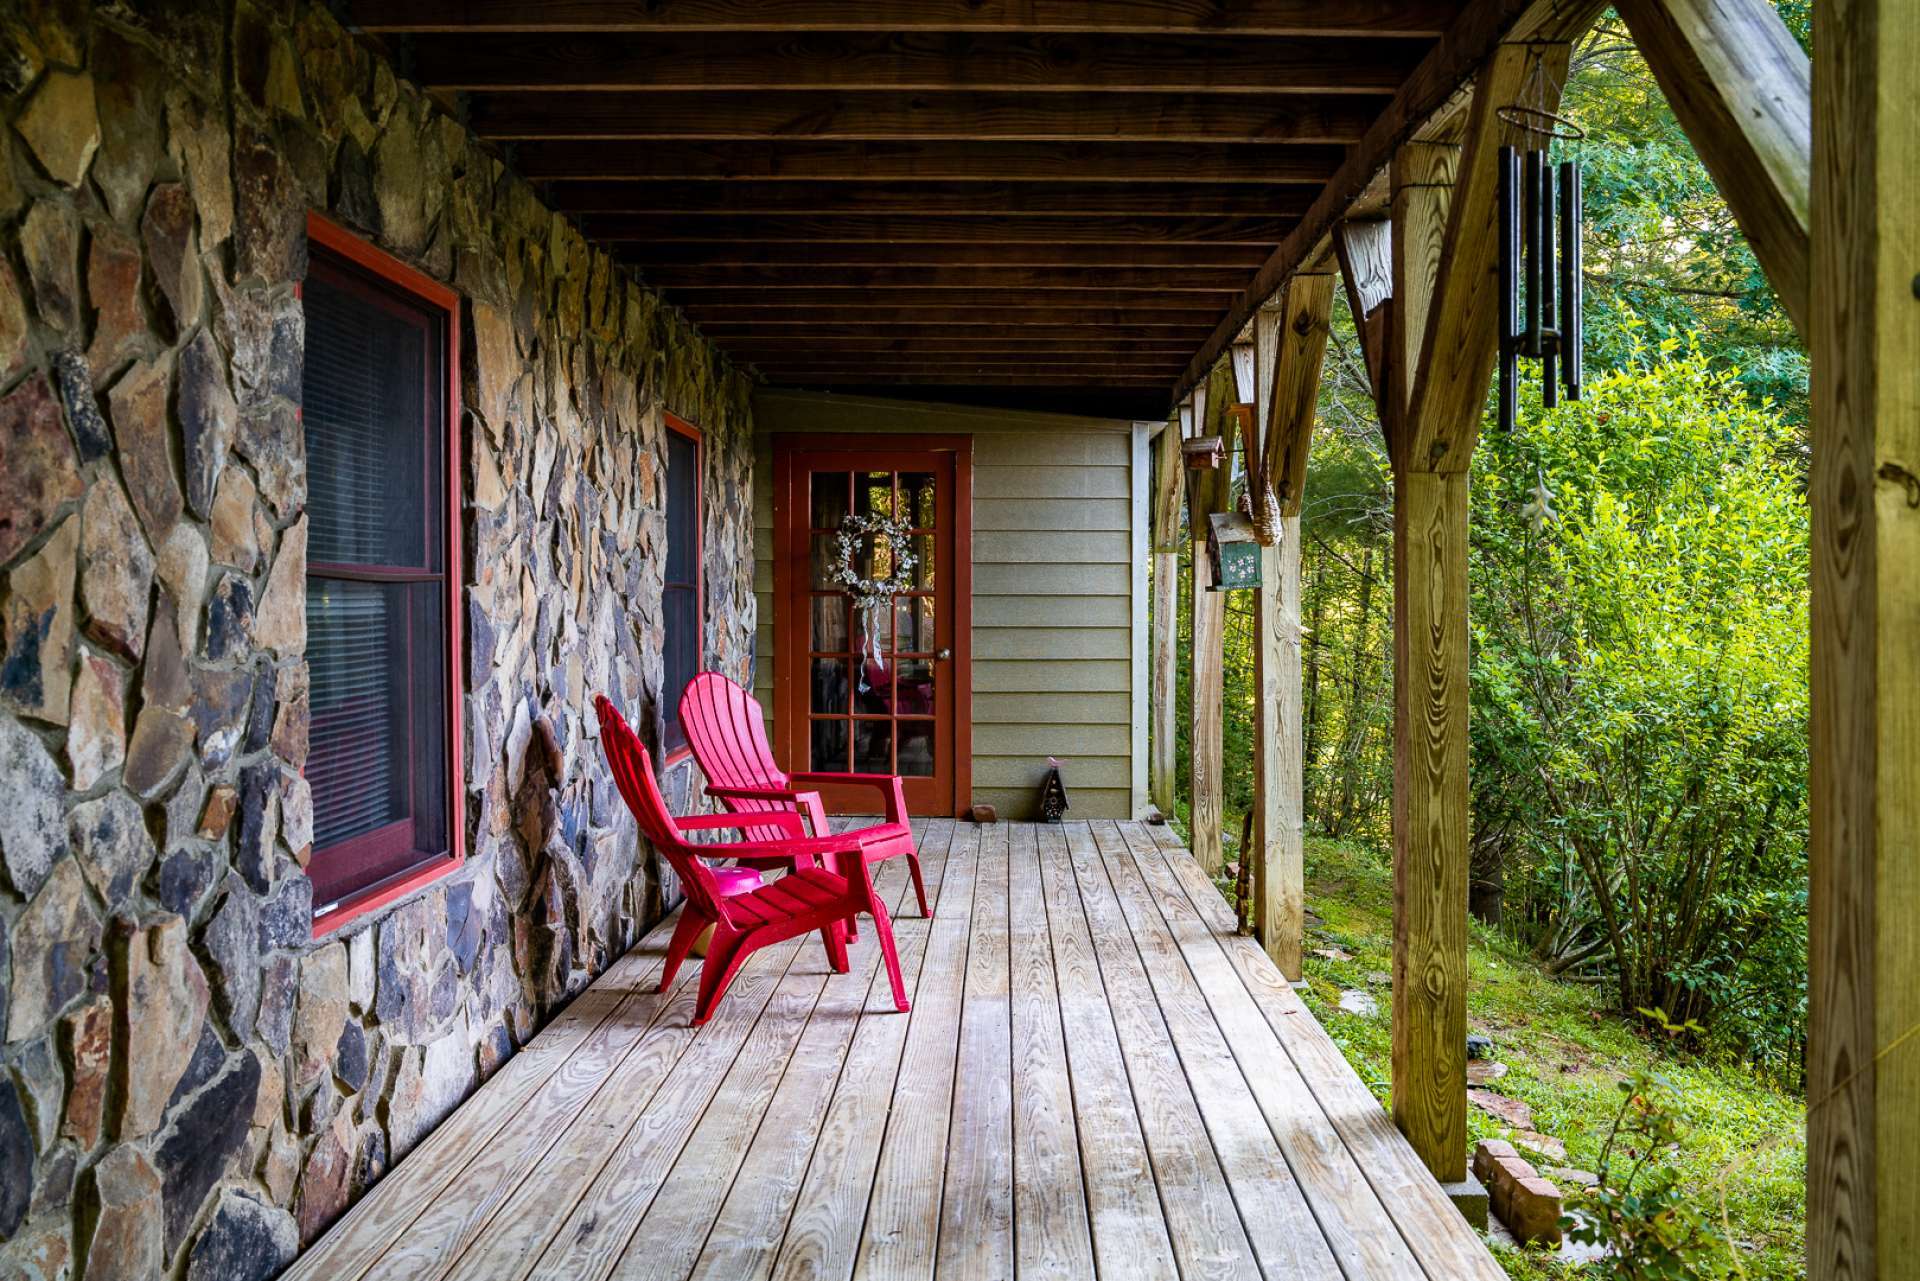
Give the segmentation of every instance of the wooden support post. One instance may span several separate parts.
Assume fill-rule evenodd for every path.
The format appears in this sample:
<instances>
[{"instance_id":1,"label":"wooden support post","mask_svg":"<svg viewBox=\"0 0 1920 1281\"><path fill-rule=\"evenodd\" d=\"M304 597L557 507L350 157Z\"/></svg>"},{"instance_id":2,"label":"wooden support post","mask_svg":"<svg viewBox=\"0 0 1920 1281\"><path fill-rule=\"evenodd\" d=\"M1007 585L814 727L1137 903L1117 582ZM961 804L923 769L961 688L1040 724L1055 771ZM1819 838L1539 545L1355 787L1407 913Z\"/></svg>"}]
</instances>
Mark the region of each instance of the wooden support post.
<instances>
[{"instance_id":1,"label":"wooden support post","mask_svg":"<svg viewBox=\"0 0 1920 1281\"><path fill-rule=\"evenodd\" d=\"M1180 515L1183 480L1178 423L1169 423L1157 437L1154 456L1152 523L1150 675L1149 798L1162 815L1171 816L1175 807L1177 746L1177 692L1178 550L1186 532Z\"/></svg>"},{"instance_id":2,"label":"wooden support post","mask_svg":"<svg viewBox=\"0 0 1920 1281\"><path fill-rule=\"evenodd\" d=\"M1224 868L1223 827L1223 682L1225 594L1208 590L1211 580L1205 537L1207 513L1217 509L1218 485L1210 478L1189 492L1205 495L1192 514L1191 585L1190 829L1192 852L1209 875L1216 875ZM1208 434L1209 388L1204 382L1192 392L1194 434Z\"/></svg>"},{"instance_id":3,"label":"wooden support post","mask_svg":"<svg viewBox=\"0 0 1920 1281\"><path fill-rule=\"evenodd\" d=\"M1812 365L1811 778L1810 1041L1808 1055L1808 1266L1814 1281L1910 1276L1920 1244L1920 952L1920 591L1920 219L1920 9L1909 0L1829 0L1815 8L1810 320Z\"/></svg>"},{"instance_id":4,"label":"wooden support post","mask_svg":"<svg viewBox=\"0 0 1920 1281\"><path fill-rule=\"evenodd\" d=\"M1257 386L1259 398L1253 420L1265 443L1246 452L1259 458L1279 502L1282 520L1277 545L1263 549L1261 589L1256 614L1256 775L1254 892L1260 935L1266 950L1289 980L1300 978L1304 927L1304 729L1301 662L1301 576L1300 509L1333 293L1333 278L1326 274L1301 274L1291 279L1273 304L1256 315Z\"/></svg>"},{"instance_id":5,"label":"wooden support post","mask_svg":"<svg viewBox=\"0 0 1920 1281\"><path fill-rule=\"evenodd\" d=\"M1617 6L1666 97L1740 225L1788 315L1803 335L1808 334L1811 158L1811 63L1769 0L1620 0Z\"/></svg>"},{"instance_id":6,"label":"wooden support post","mask_svg":"<svg viewBox=\"0 0 1920 1281\"><path fill-rule=\"evenodd\" d=\"M1393 292L1383 418L1395 477L1395 787L1394 791L1395 911L1393 1003L1393 1115L1436 1179L1452 1184L1466 1179L1465 1067L1468 881L1468 470L1497 354L1494 285L1497 147L1518 140L1496 110L1517 100L1554 110L1568 64L1568 46L1505 44L1492 55L1476 82L1463 144L1412 141L1398 150L1392 166Z\"/></svg>"},{"instance_id":7,"label":"wooden support post","mask_svg":"<svg viewBox=\"0 0 1920 1281\"><path fill-rule=\"evenodd\" d=\"M1296 643L1294 679L1288 684L1284 621L1289 602L1288 562L1293 568L1291 587L1297 639L1298 593L1297 520L1283 520L1278 542L1260 548L1260 585L1254 596L1254 649L1255 667L1254 734L1255 779L1251 848L1241 855L1251 860L1251 889L1256 935L1289 981L1301 979L1300 919L1304 902L1303 886L1288 855L1299 839L1298 774L1288 770L1290 736L1294 763L1298 763L1300 726L1297 715L1289 721L1289 708L1298 713L1299 691ZM1281 337L1283 307L1277 299L1257 312L1254 323L1256 401L1250 416L1242 420L1251 489L1255 468L1270 476L1264 435L1272 401L1272 383Z\"/></svg>"}]
</instances>

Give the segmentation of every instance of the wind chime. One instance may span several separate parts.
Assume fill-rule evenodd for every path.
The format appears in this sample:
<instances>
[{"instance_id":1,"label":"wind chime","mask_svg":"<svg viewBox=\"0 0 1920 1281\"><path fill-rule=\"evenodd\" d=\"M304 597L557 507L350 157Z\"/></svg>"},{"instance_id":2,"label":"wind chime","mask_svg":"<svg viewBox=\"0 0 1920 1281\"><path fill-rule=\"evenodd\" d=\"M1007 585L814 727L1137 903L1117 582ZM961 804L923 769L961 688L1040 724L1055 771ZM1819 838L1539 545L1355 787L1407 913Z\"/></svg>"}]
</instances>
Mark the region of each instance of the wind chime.
<instances>
[{"instance_id":1,"label":"wind chime","mask_svg":"<svg viewBox=\"0 0 1920 1281\"><path fill-rule=\"evenodd\" d=\"M1528 136L1526 147L1502 146L1499 151L1500 295L1502 300L1499 423L1509 433L1515 428L1520 357L1540 361L1543 405L1557 406L1562 388L1570 401L1581 397L1583 369L1581 220L1583 215L1582 176L1577 160L1550 165L1545 149L1552 140L1578 141L1585 132L1541 106L1512 105L1499 108L1499 118Z\"/></svg>"}]
</instances>

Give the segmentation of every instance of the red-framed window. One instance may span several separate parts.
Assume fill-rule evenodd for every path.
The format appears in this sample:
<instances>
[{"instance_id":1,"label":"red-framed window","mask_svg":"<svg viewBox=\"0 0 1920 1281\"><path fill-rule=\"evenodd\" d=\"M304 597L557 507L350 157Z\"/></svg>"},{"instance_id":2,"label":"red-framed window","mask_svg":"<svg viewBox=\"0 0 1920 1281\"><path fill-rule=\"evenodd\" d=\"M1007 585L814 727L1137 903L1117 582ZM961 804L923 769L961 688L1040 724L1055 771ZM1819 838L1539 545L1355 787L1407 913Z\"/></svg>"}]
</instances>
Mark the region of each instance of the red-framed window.
<instances>
[{"instance_id":1,"label":"red-framed window","mask_svg":"<svg viewBox=\"0 0 1920 1281\"><path fill-rule=\"evenodd\" d=\"M306 339L302 409L308 489L307 659L311 685L310 747L305 772L314 798L314 849L310 862L316 933L324 932L457 866L464 852L460 778L459 492L458 295L316 215L309 218L310 267L302 289Z\"/></svg>"},{"instance_id":2,"label":"red-framed window","mask_svg":"<svg viewBox=\"0 0 1920 1281\"><path fill-rule=\"evenodd\" d=\"M703 507L702 502L703 439L698 429L673 415L667 415L665 475L667 549L662 601L664 642L663 726L662 749L670 761L688 748L678 714L679 696L702 666L703 592L701 580Z\"/></svg>"}]
</instances>

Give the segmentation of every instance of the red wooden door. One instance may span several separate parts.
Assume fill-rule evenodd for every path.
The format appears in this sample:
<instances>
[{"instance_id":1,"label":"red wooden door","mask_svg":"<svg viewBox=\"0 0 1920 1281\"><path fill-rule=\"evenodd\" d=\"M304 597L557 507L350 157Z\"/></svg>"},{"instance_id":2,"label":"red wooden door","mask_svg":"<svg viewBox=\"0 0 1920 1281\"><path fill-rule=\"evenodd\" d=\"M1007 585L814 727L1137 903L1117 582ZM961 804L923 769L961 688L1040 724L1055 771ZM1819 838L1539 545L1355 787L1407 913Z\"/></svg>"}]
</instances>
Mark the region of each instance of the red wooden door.
<instances>
[{"instance_id":1,"label":"red wooden door","mask_svg":"<svg viewBox=\"0 0 1920 1281\"><path fill-rule=\"evenodd\" d=\"M786 770L900 774L910 809L918 815L952 815L970 800L970 661L970 442L965 438L914 438L911 447L889 447L884 438L787 436L775 441L775 747ZM892 610L862 611L830 579L839 524L850 514L885 514L907 522L914 551L913 590L894 599ZM867 538L854 566L863 577L890 574L886 551ZM828 808L872 807L871 789L825 789ZM870 636L878 641L879 659L866 653Z\"/></svg>"}]
</instances>

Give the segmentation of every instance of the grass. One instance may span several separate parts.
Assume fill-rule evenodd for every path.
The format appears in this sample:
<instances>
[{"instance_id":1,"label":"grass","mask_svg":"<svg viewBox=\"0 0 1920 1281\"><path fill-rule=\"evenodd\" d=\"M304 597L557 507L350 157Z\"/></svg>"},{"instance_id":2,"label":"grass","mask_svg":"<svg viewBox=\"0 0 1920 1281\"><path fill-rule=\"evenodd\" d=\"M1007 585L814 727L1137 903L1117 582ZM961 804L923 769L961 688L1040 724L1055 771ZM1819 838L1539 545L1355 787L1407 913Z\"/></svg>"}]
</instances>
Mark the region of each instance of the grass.
<instances>
[{"instance_id":1,"label":"grass","mask_svg":"<svg viewBox=\"0 0 1920 1281\"><path fill-rule=\"evenodd\" d=\"M1650 1066L1674 1085L1690 1133L1677 1156L1687 1183L1718 1206L1739 1252L1727 1265L1734 1276L1792 1279L1804 1276L1805 1174L1804 1101L1796 1093L1771 1085L1742 1066L1677 1052L1654 1043L1608 1009L1603 991L1550 978L1506 936L1475 926L1470 943L1469 1029L1492 1037L1495 1057L1510 1069L1492 1088L1531 1105L1537 1130L1565 1142L1568 1167L1594 1171L1621 1095L1617 1084L1638 1066ZM1391 869L1387 857L1368 849L1310 838L1307 850L1308 906L1322 923L1310 925L1305 966L1308 1004L1355 1068L1386 1102L1390 1075ZM1502 1264L1515 1281L1536 1281L1581 1275L1543 1248L1495 1248ZM1360 1016L1338 1008L1340 992L1358 987L1370 990L1378 1002L1378 1013ZM1469 1107L1469 1142L1510 1134L1498 1119ZM1314 949L1345 952L1351 960L1312 955Z\"/></svg>"}]
</instances>

